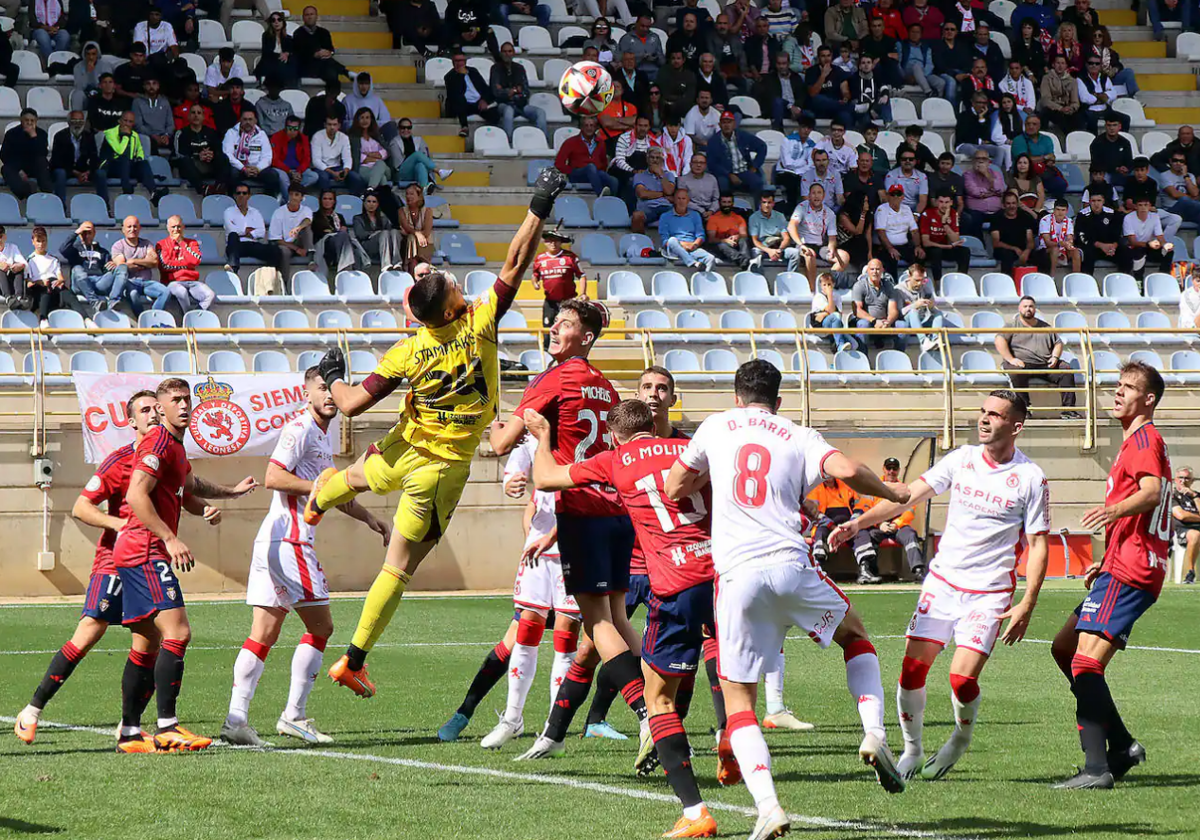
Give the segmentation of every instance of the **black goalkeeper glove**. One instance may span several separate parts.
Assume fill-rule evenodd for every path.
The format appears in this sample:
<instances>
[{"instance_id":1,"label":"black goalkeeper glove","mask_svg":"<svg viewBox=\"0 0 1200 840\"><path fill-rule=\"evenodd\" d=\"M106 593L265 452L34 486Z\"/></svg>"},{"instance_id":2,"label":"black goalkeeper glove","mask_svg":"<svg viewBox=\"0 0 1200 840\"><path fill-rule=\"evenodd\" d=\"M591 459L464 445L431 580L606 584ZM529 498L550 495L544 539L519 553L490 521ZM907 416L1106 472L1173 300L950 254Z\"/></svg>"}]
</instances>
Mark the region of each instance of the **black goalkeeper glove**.
<instances>
[{"instance_id":1,"label":"black goalkeeper glove","mask_svg":"<svg viewBox=\"0 0 1200 840\"><path fill-rule=\"evenodd\" d=\"M553 167L547 167L540 172L534 184L534 194L529 205L529 211L544 221L551 214L555 200L564 190L568 183L565 175Z\"/></svg>"},{"instance_id":2,"label":"black goalkeeper glove","mask_svg":"<svg viewBox=\"0 0 1200 840\"><path fill-rule=\"evenodd\" d=\"M344 380L346 373L346 362L344 354L340 348L332 348L324 355L318 364L318 371L325 382L327 387L331 387L336 380Z\"/></svg>"}]
</instances>

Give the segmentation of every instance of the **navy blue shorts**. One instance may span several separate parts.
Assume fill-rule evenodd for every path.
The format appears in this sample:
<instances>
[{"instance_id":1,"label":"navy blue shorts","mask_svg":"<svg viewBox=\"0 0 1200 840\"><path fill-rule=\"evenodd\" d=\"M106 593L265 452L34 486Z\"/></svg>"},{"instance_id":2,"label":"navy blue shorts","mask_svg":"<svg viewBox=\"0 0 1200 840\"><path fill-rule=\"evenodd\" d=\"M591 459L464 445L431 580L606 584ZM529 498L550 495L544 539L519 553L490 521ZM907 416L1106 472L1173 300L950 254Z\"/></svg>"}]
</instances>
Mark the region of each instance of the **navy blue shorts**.
<instances>
[{"instance_id":1,"label":"navy blue shorts","mask_svg":"<svg viewBox=\"0 0 1200 840\"><path fill-rule=\"evenodd\" d=\"M566 592L571 595L625 592L629 589L629 566L635 540L632 524L628 516L590 517L557 514L558 542Z\"/></svg>"},{"instance_id":2,"label":"navy blue shorts","mask_svg":"<svg viewBox=\"0 0 1200 840\"><path fill-rule=\"evenodd\" d=\"M1096 578L1090 591L1075 612L1078 617L1076 632L1092 632L1103 636L1123 648L1127 643L1134 624L1157 599L1152 593L1118 581L1107 571Z\"/></svg>"},{"instance_id":3,"label":"navy blue shorts","mask_svg":"<svg viewBox=\"0 0 1200 840\"><path fill-rule=\"evenodd\" d=\"M627 618L631 618L639 605L648 605L651 594L648 575L642 574L630 574L629 579L629 585L625 599Z\"/></svg>"},{"instance_id":4,"label":"navy blue shorts","mask_svg":"<svg viewBox=\"0 0 1200 840\"><path fill-rule=\"evenodd\" d=\"M650 596L648 603L649 610L643 638L643 661L660 675L678 677L696 672L701 655L704 638L713 634L714 620L714 589L711 581L688 588L668 597Z\"/></svg>"},{"instance_id":5,"label":"navy blue shorts","mask_svg":"<svg viewBox=\"0 0 1200 840\"><path fill-rule=\"evenodd\" d=\"M123 624L130 624L153 615L159 612L184 606L183 593L169 561L165 559L153 559L135 567L122 567L118 569L122 588L123 612Z\"/></svg>"},{"instance_id":6,"label":"navy blue shorts","mask_svg":"<svg viewBox=\"0 0 1200 840\"><path fill-rule=\"evenodd\" d=\"M118 574L93 574L90 578L84 605L81 616L113 624L122 624L123 611L122 585Z\"/></svg>"}]
</instances>

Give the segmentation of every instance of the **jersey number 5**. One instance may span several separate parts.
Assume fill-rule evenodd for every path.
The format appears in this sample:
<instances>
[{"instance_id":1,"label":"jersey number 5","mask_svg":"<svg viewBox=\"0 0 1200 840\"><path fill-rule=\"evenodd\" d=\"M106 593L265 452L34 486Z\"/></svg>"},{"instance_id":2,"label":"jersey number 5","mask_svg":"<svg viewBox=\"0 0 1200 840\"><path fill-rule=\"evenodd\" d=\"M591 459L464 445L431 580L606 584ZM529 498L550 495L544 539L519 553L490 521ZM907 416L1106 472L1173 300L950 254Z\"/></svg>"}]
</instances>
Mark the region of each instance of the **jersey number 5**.
<instances>
[{"instance_id":1,"label":"jersey number 5","mask_svg":"<svg viewBox=\"0 0 1200 840\"><path fill-rule=\"evenodd\" d=\"M734 499L740 506L750 508L760 508L765 503L767 492L766 476L770 469L771 461L770 451L759 444L746 444L738 449L735 460L735 474L733 491Z\"/></svg>"},{"instance_id":2,"label":"jersey number 5","mask_svg":"<svg viewBox=\"0 0 1200 840\"><path fill-rule=\"evenodd\" d=\"M655 475L651 473L638 480L634 485L645 493L656 515L663 533L670 533L677 527L694 523L700 520L706 515L707 511L702 495L698 492L692 494L688 497L694 510L689 513L681 509L677 510L678 524L673 519L671 513L664 504L658 482ZM662 470L661 475L664 484L670 470Z\"/></svg>"}]
</instances>

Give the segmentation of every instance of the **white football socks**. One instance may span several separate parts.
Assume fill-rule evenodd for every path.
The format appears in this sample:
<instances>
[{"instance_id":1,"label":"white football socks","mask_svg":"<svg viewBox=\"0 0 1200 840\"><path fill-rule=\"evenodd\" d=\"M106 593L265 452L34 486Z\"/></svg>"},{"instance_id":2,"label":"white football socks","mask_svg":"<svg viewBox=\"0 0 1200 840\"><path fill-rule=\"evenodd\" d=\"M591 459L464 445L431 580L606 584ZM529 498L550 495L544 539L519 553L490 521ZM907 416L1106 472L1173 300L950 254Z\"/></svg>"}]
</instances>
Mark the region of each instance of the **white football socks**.
<instances>
[{"instance_id":1,"label":"white football socks","mask_svg":"<svg viewBox=\"0 0 1200 840\"><path fill-rule=\"evenodd\" d=\"M260 678L264 670L265 661L244 646L237 654L233 671L234 678L229 709L226 722L232 725L245 725L248 721L248 713L250 702L254 695ZM163 722L159 720L159 727L164 726Z\"/></svg>"},{"instance_id":2,"label":"white football socks","mask_svg":"<svg viewBox=\"0 0 1200 840\"><path fill-rule=\"evenodd\" d=\"M764 675L764 682L766 705L766 711L768 715L776 714L785 711L783 682L784 684L785 663L782 651L777 660L777 667Z\"/></svg>"},{"instance_id":3,"label":"white football socks","mask_svg":"<svg viewBox=\"0 0 1200 840\"><path fill-rule=\"evenodd\" d=\"M884 710L882 695L883 693L879 661L875 652L858 654L845 663L849 692L856 701L864 732L877 735L881 740L886 741L886 733L883 722Z\"/></svg>"},{"instance_id":4,"label":"white football socks","mask_svg":"<svg viewBox=\"0 0 1200 840\"><path fill-rule=\"evenodd\" d=\"M771 759L765 739L759 726L755 725L745 725L732 729L729 736L730 742L747 787L753 798L757 809L760 815L765 814L779 804L771 772Z\"/></svg>"},{"instance_id":5,"label":"white football socks","mask_svg":"<svg viewBox=\"0 0 1200 840\"><path fill-rule=\"evenodd\" d=\"M307 719L306 704L313 687L323 659L324 646L317 647L303 640L297 645L292 659L289 695L283 716L289 720L300 721Z\"/></svg>"},{"instance_id":6,"label":"white football socks","mask_svg":"<svg viewBox=\"0 0 1200 840\"><path fill-rule=\"evenodd\" d=\"M900 727L904 742L904 754L919 755L923 753L922 735L923 731L923 722L927 698L925 685L917 689L906 689L898 685L897 690L897 705Z\"/></svg>"},{"instance_id":7,"label":"white football socks","mask_svg":"<svg viewBox=\"0 0 1200 840\"><path fill-rule=\"evenodd\" d=\"M512 648L508 666L508 685L507 704L504 718L508 723L515 724L523 719L523 709L536 672L539 647L515 643Z\"/></svg>"},{"instance_id":8,"label":"white football socks","mask_svg":"<svg viewBox=\"0 0 1200 840\"><path fill-rule=\"evenodd\" d=\"M550 708L552 708L557 698L558 692L562 686L567 673L575 659L575 651L567 652L555 651L549 688Z\"/></svg>"}]
</instances>

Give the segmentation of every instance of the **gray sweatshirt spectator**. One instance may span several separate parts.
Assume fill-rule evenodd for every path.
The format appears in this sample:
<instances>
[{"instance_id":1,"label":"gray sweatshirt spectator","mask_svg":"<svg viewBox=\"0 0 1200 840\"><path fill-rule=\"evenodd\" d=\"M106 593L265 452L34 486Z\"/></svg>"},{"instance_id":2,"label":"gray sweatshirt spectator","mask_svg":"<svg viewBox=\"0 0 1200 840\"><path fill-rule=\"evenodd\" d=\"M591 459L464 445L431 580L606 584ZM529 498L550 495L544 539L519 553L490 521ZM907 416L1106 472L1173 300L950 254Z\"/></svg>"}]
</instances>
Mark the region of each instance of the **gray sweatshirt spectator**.
<instances>
[{"instance_id":1,"label":"gray sweatshirt spectator","mask_svg":"<svg viewBox=\"0 0 1200 840\"><path fill-rule=\"evenodd\" d=\"M272 137L286 127L286 121L288 117L294 116L293 106L286 100L280 97L281 85L275 77L268 77L265 86L268 93L259 99L255 106L259 126L267 135Z\"/></svg>"},{"instance_id":2,"label":"gray sweatshirt spectator","mask_svg":"<svg viewBox=\"0 0 1200 840\"><path fill-rule=\"evenodd\" d=\"M719 207L720 190L716 178L706 170L706 157L701 154L693 154L689 171L677 179L676 188L689 190L689 208L699 212L706 218Z\"/></svg>"},{"instance_id":3,"label":"gray sweatshirt spectator","mask_svg":"<svg viewBox=\"0 0 1200 840\"><path fill-rule=\"evenodd\" d=\"M151 147L147 152L156 151L160 148L171 148L175 130L172 108L167 98L159 95L160 82L155 78L147 78L144 83L145 94L136 98L131 109L135 116L135 130L139 133L150 137Z\"/></svg>"},{"instance_id":4,"label":"gray sweatshirt spectator","mask_svg":"<svg viewBox=\"0 0 1200 840\"><path fill-rule=\"evenodd\" d=\"M658 36L650 30L653 20L649 13L639 16L634 27L623 36L618 44L620 53L629 52L635 54L637 70L644 73L652 80L656 77L658 70L665 62L664 48Z\"/></svg>"}]
</instances>

